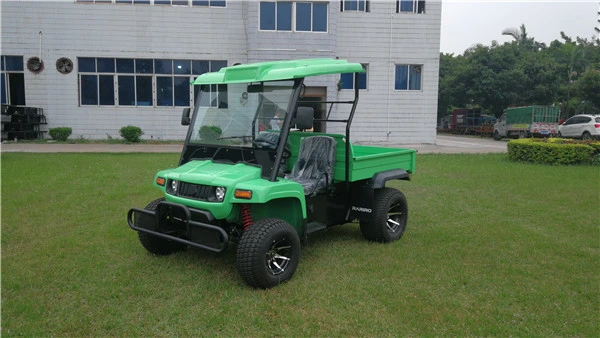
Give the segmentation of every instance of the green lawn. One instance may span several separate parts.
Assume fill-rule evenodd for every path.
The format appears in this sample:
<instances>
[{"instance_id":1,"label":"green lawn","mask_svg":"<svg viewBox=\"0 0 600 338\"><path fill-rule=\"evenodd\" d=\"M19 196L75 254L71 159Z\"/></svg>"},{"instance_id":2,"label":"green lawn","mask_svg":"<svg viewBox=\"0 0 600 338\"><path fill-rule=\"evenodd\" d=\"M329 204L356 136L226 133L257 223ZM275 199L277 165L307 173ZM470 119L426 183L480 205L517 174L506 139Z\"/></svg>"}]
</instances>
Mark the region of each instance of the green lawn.
<instances>
[{"instance_id":1,"label":"green lawn","mask_svg":"<svg viewBox=\"0 0 600 338\"><path fill-rule=\"evenodd\" d=\"M549 166L508 162L506 154L476 155L418 155L417 172L412 182L391 182L407 195L410 213L407 231L400 241L385 246L364 241L356 224L344 225L311 237L303 248L301 264L291 282L267 291L247 288L235 271L235 245L222 256L193 249L167 257L148 255L126 223L126 211L133 206L143 207L159 194L151 185L156 170L177 165L178 154L34 154L2 153L2 336L374 336L599 336L600 268L600 172L597 166Z\"/></svg>"}]
</instances>

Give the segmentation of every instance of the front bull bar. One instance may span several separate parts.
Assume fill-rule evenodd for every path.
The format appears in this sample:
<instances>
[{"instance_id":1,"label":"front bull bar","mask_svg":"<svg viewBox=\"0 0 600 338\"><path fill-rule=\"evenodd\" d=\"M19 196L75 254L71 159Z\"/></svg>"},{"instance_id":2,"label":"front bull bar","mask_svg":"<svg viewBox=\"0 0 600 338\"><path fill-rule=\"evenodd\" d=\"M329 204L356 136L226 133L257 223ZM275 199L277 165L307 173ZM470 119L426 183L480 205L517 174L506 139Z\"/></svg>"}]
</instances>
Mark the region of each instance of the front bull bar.
<instances>
[{"instance_id":1,"label":"front bull bar","mask_svg":"<svg viewBox=\"0 0 600 338\"><path fill-rule=\"evenodd\" d=\"M158 212L136 208L132 208L128 211L127 218L129 227L136 231L141 232L175 242L214 252L222 252L227 249L230 241L227 233L220 227L209 224L191 220L192 211L195 213L200 213L205 216L213 217L208 212L204 213L199 210L191 210L184 205L168 202L162 202L158 204L156 209ZM163 227L160 211L167 207L170 211L174 209L179 211L178 216L172 219L185 225L185 230L186 238L195 239L192 241L167 234L163 232L157 231ZM153 220L152 229L139 227L135 225L134 214L149 216L147 220ZM211 233L219 236L219 246L212 246L208 244L201 243L202 236Z\"/></svg>"}]
</instances>

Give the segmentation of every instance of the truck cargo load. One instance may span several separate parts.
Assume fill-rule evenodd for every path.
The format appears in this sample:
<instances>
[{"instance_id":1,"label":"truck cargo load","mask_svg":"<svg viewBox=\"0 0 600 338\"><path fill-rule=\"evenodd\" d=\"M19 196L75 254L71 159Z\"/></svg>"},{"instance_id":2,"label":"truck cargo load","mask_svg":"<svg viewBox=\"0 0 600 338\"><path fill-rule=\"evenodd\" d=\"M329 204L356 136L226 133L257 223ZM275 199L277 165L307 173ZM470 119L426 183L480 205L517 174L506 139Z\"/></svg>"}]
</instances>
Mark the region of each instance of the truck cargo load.
<instances>
[{"instance_id":1,"label":"truck cargo load","mask_svg":"<svg viewBox=\"0 0 600 338\"><path fill-rule=\"evenodd\" d=\"M494 139L498 140L504 137L517 137L521 138L535 136L550 136L557 135L558 131L558 124L560 113L560 108L553 106L548 106L535 105L531 106L508 108L504 110L504 114L498 119L494 125L494 130L493 135Z\"/></svg>"}]
</instances>

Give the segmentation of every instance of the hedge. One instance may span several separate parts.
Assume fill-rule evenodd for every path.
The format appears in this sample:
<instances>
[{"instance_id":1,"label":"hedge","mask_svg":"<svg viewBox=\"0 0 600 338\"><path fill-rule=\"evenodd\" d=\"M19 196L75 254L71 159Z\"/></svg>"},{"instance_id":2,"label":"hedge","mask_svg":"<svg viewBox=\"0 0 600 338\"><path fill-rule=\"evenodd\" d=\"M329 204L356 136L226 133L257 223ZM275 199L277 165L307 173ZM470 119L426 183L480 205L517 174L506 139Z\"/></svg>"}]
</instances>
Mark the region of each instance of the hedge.
<instances>
[{"instance_id":1,"label":"hedge","mask_svg":"<svg viewBox=\"0 0 600 338\"><path fill-rule=\"evenodd\" d=\"M53 139L59 141L66 141L71 134L72 132L72 128L68 127L55 127L57 128L52 128L49 130L49 134L52 138Z\"/></svg>"},{"instance_id":2,"label":"hedge","mask_svg":"<svg viewBox=\"0 0 600 338\"><path fill-rule=\"evenodd\" d=\"M581 141L569 139L555 138L528 138L509 141L507 146L509 159L515 161L519 161L557 165L580 164L595 164L600 156L600 142L592 140Z\"/></svg>"},{"instance_id":3,"label":"hedge","mask_svg":"<svg viewBox=\"0 0 600 338\"><path fill-rule=\"evenodd\" d=\"M134 143L140 141L140 137L143 133L140 127L129 125L128 126L122 127L120 130L120 134L126 141Z\"/></svg>"}]
</instances>

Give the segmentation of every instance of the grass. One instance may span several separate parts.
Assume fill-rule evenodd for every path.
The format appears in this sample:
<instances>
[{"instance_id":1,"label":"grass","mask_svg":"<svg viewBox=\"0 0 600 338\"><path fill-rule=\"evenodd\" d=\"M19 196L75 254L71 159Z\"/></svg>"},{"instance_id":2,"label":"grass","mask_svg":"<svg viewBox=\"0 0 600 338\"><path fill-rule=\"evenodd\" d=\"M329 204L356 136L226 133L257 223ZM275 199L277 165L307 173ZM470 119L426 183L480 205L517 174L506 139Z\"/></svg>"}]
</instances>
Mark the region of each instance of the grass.
<instances>
[{"instance_id":1,"label":"grass","mask_svg":"<svg viewBox=\"0 0 600 338\"><path fill-rule=\"evenodd\" d=\"M417 172L413 181L387 184L401 189L408 198L410 211L408 231L400 241L386 246L363 241L357 224L343 225L311 237L303 248L301 264L291 282L269 290L256 290L246 287L236 273L234 246L222 256L193 249L170 256L158 257L147 254L125 222L126 213L131 206L143 206L158 196L151 184L155 171L177 165L178 154L36 154L2 153L2 336L395 336L599 336L600 268L599 169L591 166L549 166L509 162L504 154L474 155L418 155Z\"/></svg>"}]
</instances>

